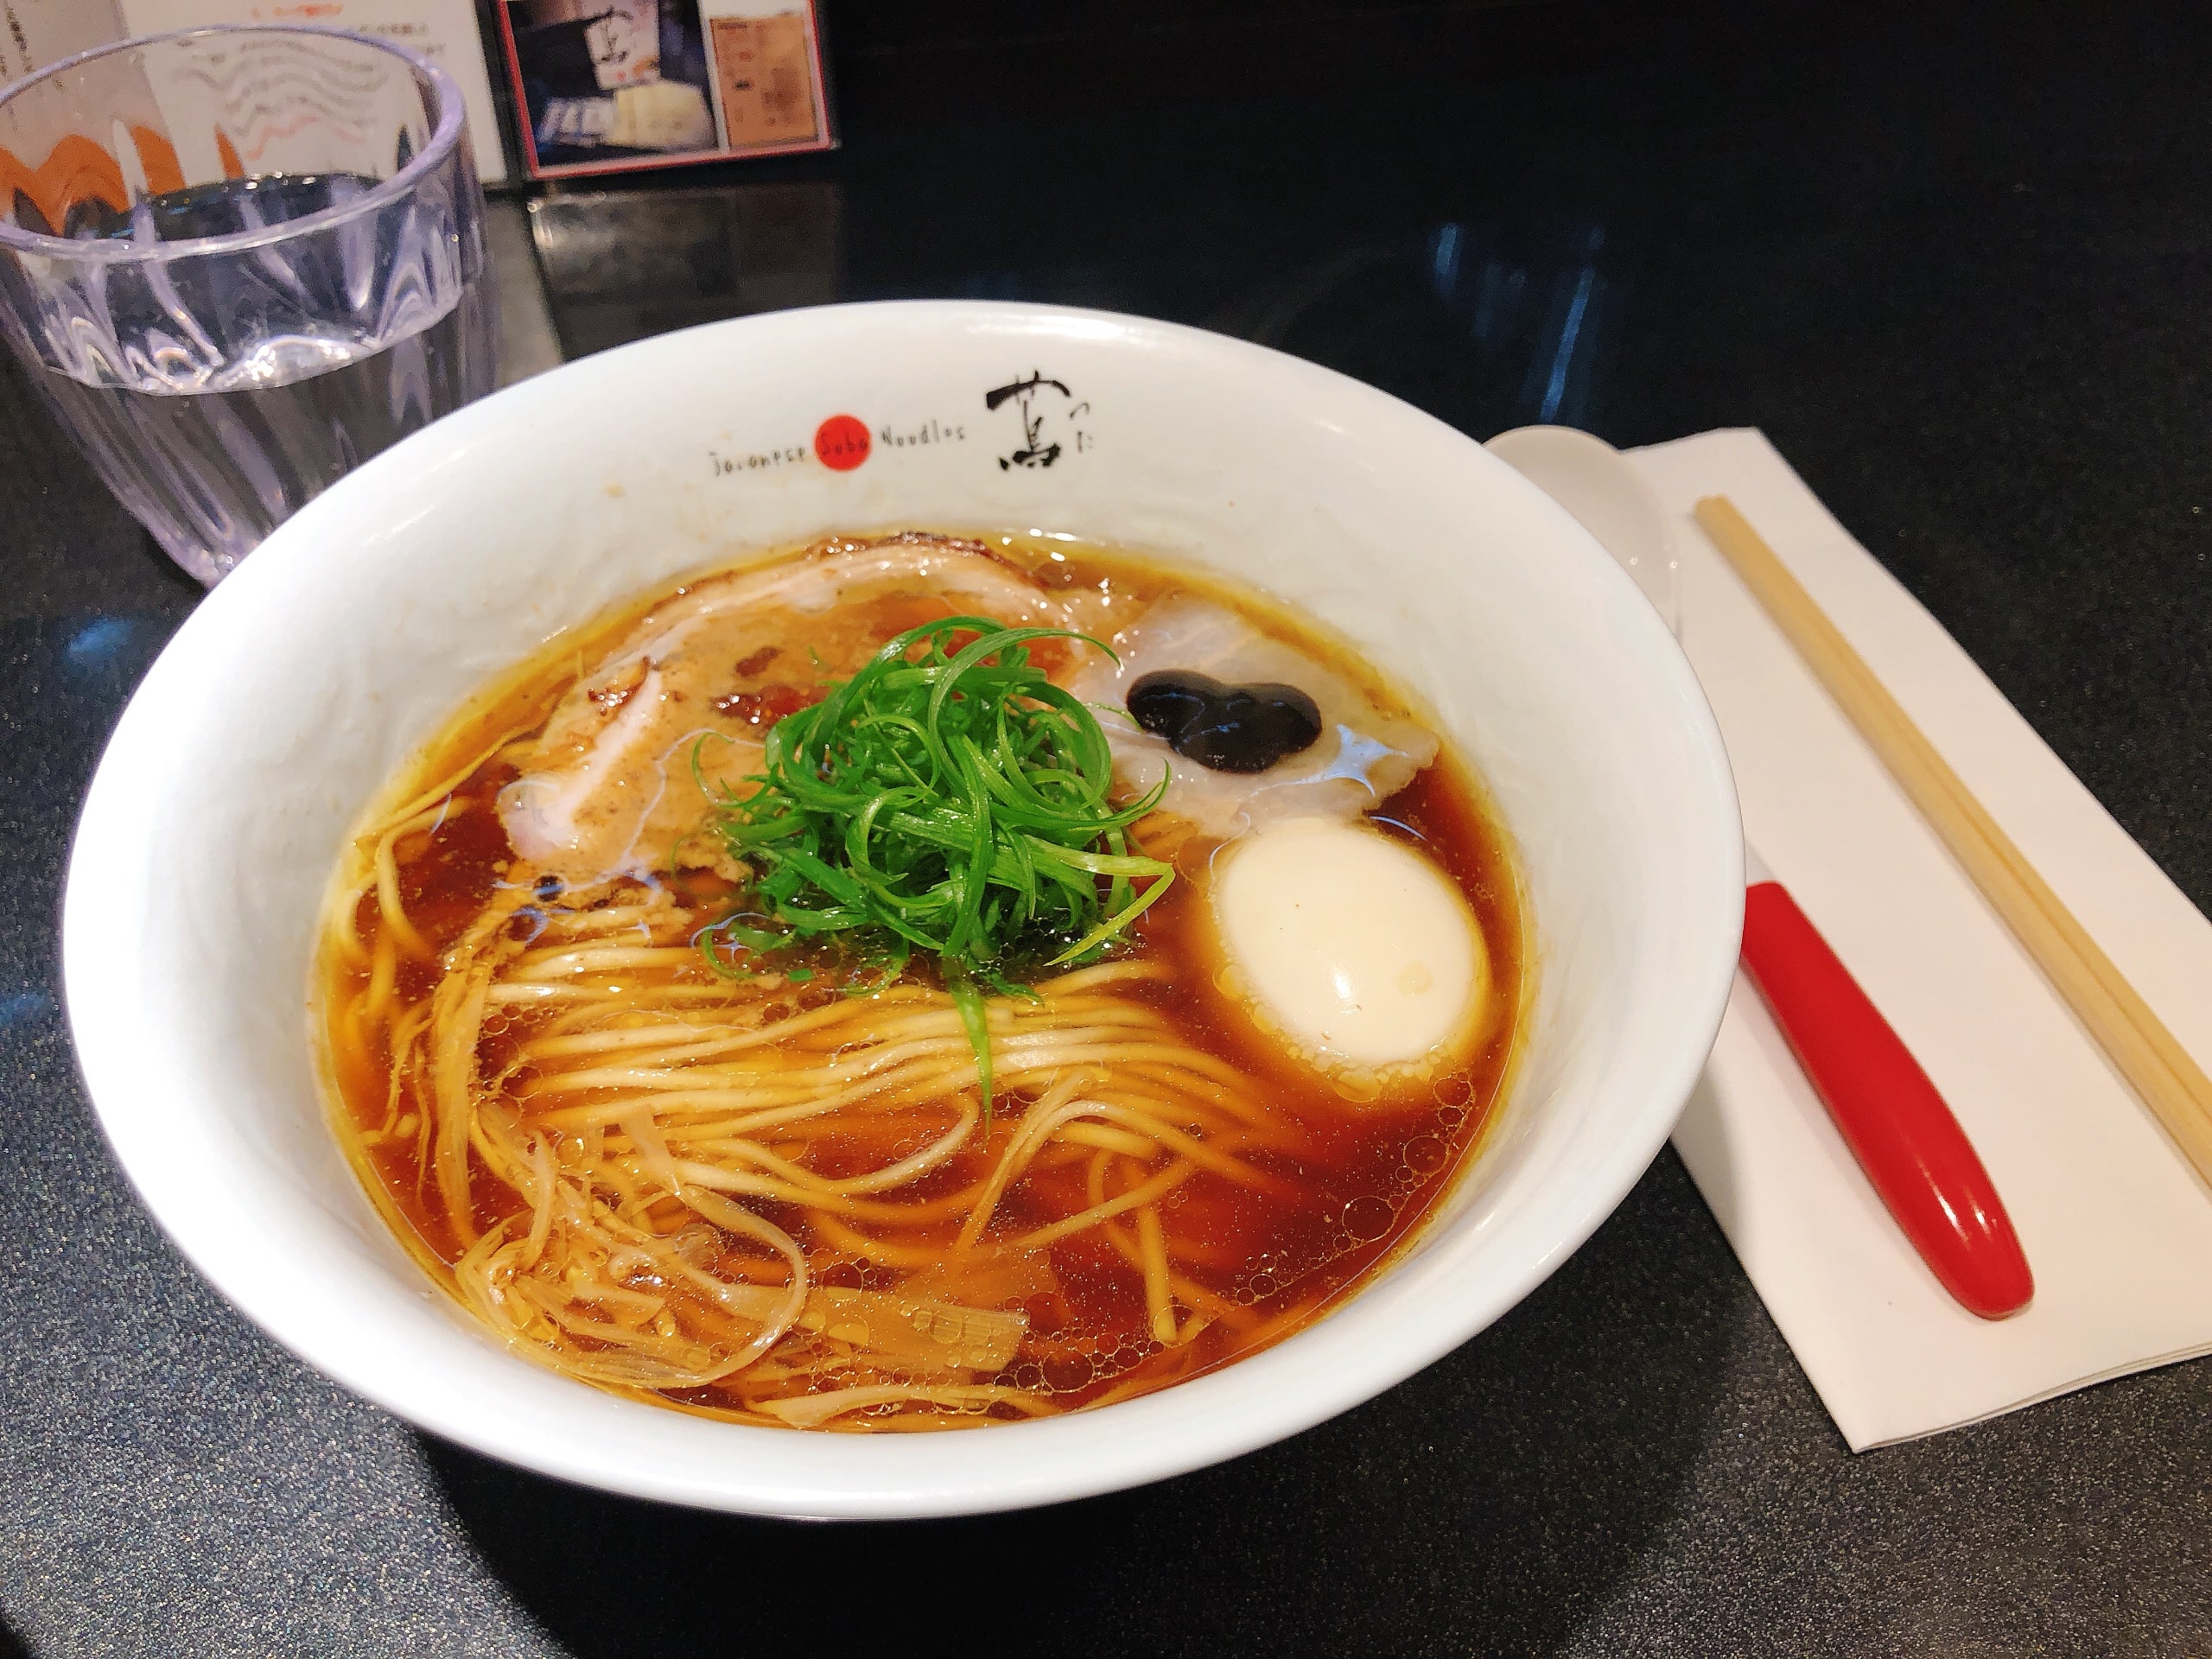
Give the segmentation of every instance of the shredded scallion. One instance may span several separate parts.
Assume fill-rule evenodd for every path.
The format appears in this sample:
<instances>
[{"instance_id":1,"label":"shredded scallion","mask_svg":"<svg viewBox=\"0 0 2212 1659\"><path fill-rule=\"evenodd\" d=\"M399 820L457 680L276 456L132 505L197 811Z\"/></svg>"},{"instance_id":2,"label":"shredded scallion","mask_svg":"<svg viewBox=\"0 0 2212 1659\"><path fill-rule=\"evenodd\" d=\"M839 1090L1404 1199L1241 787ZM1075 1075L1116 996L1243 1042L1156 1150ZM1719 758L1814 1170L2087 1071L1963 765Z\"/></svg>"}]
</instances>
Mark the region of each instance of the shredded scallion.
<instances>
[{"instance_id":1,"label":"shredded scallion","mask_svg":"<svg viewBox=\"0 0 2212 1659\"><path fill-rule=\"evenodd\" d=\"M702 933L700 944L720 969L811 943L844 942L880 969L899 971L916 949L933 957L975 1051L986 1120L991 1107L991 1063L982 988L1017 995L1036 970L1095 961L1173 884L1171 865L1130 851L1126 831L1157 804L1159 791L1118 810L1109 804L1112 755L1096 715L1030 661L1029 644L1059 638L1106 650L1096 639L1061 630L1004 627L990 620L963 615L930 622L892 639L855 675L767 729L763 771L716 796L715 829L755 875L740 911Z\"/></svg>"}]
</instances>

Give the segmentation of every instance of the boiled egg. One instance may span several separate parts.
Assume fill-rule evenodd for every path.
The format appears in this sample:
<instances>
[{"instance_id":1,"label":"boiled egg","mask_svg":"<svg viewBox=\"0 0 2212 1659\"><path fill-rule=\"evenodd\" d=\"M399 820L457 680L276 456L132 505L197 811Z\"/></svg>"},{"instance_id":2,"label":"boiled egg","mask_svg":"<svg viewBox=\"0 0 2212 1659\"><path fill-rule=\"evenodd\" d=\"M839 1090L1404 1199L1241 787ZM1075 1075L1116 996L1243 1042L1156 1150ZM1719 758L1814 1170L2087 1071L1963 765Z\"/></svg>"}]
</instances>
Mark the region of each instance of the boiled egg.
<instances>
[{"instance_id":1,"label":"boiled egg","mask_svg":"<svg viewBox=\"0 0 2212 1659\"><path fill-rule=\"evenodd\" d=\"M1447 874L1417 849L1357 820L1310 816L1271 823L1222 848L1211 874L1211 915L1224 964L1217 982L1307 1064L1357 1084L1423 1073L1462 1058L1482 1028L1491 991L1490 963L1478 923L1465 897Z\"/></svg>"}]
</instances>

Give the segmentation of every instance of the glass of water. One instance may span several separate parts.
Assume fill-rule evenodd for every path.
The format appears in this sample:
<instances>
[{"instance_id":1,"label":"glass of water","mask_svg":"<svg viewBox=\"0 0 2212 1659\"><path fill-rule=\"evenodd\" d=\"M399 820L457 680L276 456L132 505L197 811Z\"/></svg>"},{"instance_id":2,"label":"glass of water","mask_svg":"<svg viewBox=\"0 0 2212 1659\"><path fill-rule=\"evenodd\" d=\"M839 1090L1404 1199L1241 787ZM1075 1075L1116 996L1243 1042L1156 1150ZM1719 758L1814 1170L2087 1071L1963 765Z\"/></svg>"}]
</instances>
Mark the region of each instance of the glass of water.
<instances>
[{"instance_id":1,"label":"glass of water","mask_svg":"<svg viewBox=\"0 0 2212 1659\"><path fill-rule=\"evenodd\" d=\"M457 85L421 56L376 40L313 28L200 29L123 43L68 60L0 93L0 328L109 487L187 570L212 585L300 506L364 459L493 386L496 354L482 233L483 207Z\"/></svg>"}]
</instances>

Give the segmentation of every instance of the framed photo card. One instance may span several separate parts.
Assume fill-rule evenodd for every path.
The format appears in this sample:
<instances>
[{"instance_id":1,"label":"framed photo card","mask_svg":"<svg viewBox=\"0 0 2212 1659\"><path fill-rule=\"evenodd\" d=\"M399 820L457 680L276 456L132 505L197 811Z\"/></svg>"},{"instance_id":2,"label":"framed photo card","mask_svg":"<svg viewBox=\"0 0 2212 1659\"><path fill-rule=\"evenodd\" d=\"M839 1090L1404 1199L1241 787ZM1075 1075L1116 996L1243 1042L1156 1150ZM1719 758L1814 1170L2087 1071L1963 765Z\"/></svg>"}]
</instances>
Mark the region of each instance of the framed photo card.
<instances>
[{"instance_id":1,"label":"framed photo card","mask_svg":"<svg viewBox=\"0 0 2212 1659\"><path fill-rule=\"evenodd\" d=\"M830 149L834 143L816 0L498 0L502 42L513 86L525 168L533 178L554 178Z\"/></svg>"}]
</instances>

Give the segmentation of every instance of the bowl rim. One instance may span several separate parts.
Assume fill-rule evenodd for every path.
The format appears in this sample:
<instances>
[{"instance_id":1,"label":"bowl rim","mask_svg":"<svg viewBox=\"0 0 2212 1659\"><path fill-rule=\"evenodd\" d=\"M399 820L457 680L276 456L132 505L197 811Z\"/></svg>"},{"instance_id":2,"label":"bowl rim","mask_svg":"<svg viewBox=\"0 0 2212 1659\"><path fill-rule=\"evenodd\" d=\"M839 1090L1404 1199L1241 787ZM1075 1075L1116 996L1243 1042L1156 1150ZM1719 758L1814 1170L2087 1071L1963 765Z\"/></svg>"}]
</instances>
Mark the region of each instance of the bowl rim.
<instances>
[{"instance_id":1,"label":"bowl rim","mask_svg":"<svg viewBox=\"0 0 2212 1659\"><path fill-rule=\"evenodd\" d=\"M1535 1222L1483 1244L1496 1259L1484 1279L1422 1304L1418 1319L1389 1319L1427 1252L1403 1258L1324 1319L1259 1354L1145 1396L1092 1410L989 1427L988 1456L929 1450L975 1437L806 1434L720 1422L616 1398L563 1377L559 1410L590 1416L586 1400L725 1435L736 1457L622 1464L587 1433L550 1434L506 1416L319 1327L309 1331L265 1281L234 1267L213 1206L161 1164L149 1126L162 1078L131 1051L130 1023L97 945L115 937L93 877L94 866L146 831L127 794L132 751L160 739L170 680L232 630L257 590L313 555L321 518L403 484L410 464L429 460L527 405L556 376L575 389L649 371L655 355L697 350L702 336L841 328L850 318L942 328L995 324L1097 339L1102 332L1150 347L1260 365L1457 447L1549 510L1560 552L1584 563L1594 580L1634 586L1585 530L1472 438L1375 387L1268 347L1176 324L1094 310L1007 302L891 301L819 307L734 319L650 338L586 358L466 406L372 460L277 531L186 619L128 702L87 791L71 850L62 903L62 991L79 1069L97 1120L135 1192L173 1243L235 1308L312 1368L411 1423L499 1460L601 1490L693 1507L801 1518L900 1518L1011 1510L1133 1487L1215 1464L1298 1433L1380 1394L1478 1334L1536 1288L1618 1206L1669 1137L1716 1037L1734 977L1744 887L1737 800L1721 733L1686 658L1654 612L1644 652L1691 725L1683 778L1718 834L1710 861L1681 879L1711 889L1712 909L1688 925L1695 958L1669 963L1685 1007L1694 1008L1608 1120L1624 1129Z\"/></svg>"}]
</instances>

